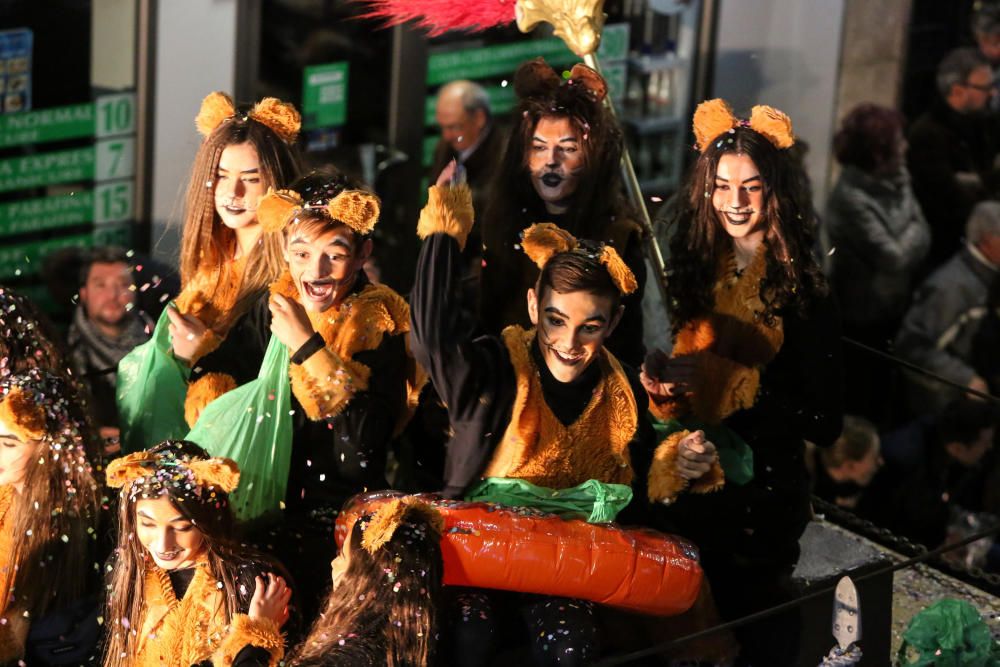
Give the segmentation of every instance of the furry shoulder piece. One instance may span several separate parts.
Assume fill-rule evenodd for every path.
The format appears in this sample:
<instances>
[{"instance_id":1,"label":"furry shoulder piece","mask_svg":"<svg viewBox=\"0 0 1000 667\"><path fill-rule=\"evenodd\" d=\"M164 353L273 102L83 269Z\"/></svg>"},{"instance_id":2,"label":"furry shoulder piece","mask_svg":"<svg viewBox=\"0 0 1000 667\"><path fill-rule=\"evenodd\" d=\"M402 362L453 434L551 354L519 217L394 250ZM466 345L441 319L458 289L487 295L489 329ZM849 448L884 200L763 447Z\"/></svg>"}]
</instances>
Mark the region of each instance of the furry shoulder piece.
<instances>
[{"instance_id":1,"label":"furry shoulder piece","mask_svg":"<svg viewBox=\"0 0 1000 667\"><path fill-rule=\"evenodd\" d=\"M214 400L237 387L235 379L229 374L218 372L213 372L206 374L189 384L184 402L184 414L185 420L189 427L193 428L205 407Z\"/></svg>"},{"instance_id":2,"label":"furry shoulder piece","mask_svg":"<svg viewBox=\"0 0 1000 667\"><path fill-rule=\"evenodd\" d=\"M230 316L239 298L243 275L246 265L246 256L226 263L220 267L201 267L187 282L174 302L179 312L196 316L212 331L211 337L215 347L201 351L191 363L215 349L224 337L228 330ZM207 348L211 345L207 343L202 346Z\"/></svg>"},{"instance_id":3,"label":"furry shoulder piece","mask_svg":"<svg viewBox=\"0 0 1000 667\"><path fill-rule=\"evenodd\" d=\"M377 349L385 336L406 335L409 331L409 307L401 296L386 286L369 284L359 292L348 297L340 306L321 313L307 311L313 329L321 334L327 345L300 364L290 364L290 375L293 392L310 419L319 420L336 416L346 407L355 393L367 389L371 369L352 359L359 352ZM271 287L271 294L279 294L299 303L301 298L287 270Z\"/></svg>"},{"instance_id":4,"label":"furry shoulder piece","mask_svg":"<svg viewBox=\"0 0 1000 667\"><path fill-rule=\"evenodd\" d=\"M467 239L474 223L474 213L471 190L466 183L455 186L430 186L428 193L428 202L421 211L417 227L418 237L422 240L435 233L444 233L458 240L460 249L464 250Z\"/></svg>"},{"instance_id":5,"label":"furry shoulder piece","mask_svg":"<svg viewBox=\"0 0 1000 667\"><path fill-rule=\"evenodd\" d=\"M285 639L278 625L270 619L255 619L245 614L237 614L233 618L226 636L212 657L213 667L231 667L234 663L236 657L245 647L250 646L266 650L270 656L268 667L274 667L279 664L284 655L285 645Z\"/></svg>"},{"instance_id":6,"label":"furry shoulder piece","mask_svg":"<svg viewBox=\"0 0 1000 667\"><path fill-rule=\"evenodd\" d=\"M503 331L503 339L509 352L516 379L516 392L510 422L489 463L483 473L483 477L503 477L523 479L533 484L554 489L570 488L591 479L607 483L631 484L634 476L629 448L638 426L638 410L630 383L616 358L604 348L595 362L600 364L602 377L589 403L575 423L568 426L562 424L546 403L531 349L536 332L511 325Z\"/></svg>"}]
</instances>

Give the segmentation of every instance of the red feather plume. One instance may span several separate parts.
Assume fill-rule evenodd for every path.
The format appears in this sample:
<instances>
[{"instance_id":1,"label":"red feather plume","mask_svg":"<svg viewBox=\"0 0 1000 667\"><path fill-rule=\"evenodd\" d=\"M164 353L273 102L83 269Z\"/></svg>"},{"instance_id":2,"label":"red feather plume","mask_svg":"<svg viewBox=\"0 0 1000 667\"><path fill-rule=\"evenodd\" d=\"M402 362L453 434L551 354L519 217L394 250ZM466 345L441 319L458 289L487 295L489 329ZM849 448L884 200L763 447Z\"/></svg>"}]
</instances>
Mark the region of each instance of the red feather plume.
<instances>
[{"instance_id":1,"label":"red feather plume","mask_svg":"<svg viewBox=\"0 0 1000 667\"><path fill-rule=\"evenodd\" d=\"M428 31L429 36L435 37L454 30L481 31L493 27L510 23L515 20L515 8L516 0L355 0L360 3L368 6L369 10L362 17L383 20L387 27L413 21L420 27Z\"/></svg>"}]
</instances>

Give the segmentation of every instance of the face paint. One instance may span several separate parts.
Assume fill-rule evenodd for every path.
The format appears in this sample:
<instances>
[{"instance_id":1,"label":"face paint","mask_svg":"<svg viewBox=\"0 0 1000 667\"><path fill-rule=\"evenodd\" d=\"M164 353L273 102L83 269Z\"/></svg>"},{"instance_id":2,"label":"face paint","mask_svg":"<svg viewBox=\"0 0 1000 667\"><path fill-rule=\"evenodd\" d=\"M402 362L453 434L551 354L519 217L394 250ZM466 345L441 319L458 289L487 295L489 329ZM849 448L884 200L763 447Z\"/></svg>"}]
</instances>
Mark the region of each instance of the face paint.
<instances>
[{"instance_id":1,"label":"face paint","mask_svg":"<svg viewBox=\"0 0 1000 667\"><path fill-rule=\"evenodd\" d=\"M584 153L581 137L568 118L543 117L538 122L534 132L529 152L529 160L528 164L534 189L540 198L545 202L547 210L551 213L562 213L568 208L570 199L578 187L580 175L585 166Z\"/></svg>"},{"instance_id":2,"label":"face paint","mask_svg":"<svg viewBox=\"0 0 1000 667\"><path fill-rule=\"evenodd\" d=\"M227 145L221 154L214 185L214 195L216 211L224 225L235 230L257 224L256 212L259 199L264 193L263 181L261 177L259 156L253 145L249 143Z\"/></svg>"},{"instance_id":3,"label":"face paint","mask_svg":"<svg viewBox=\"0 0 1000 667\"><path fill-rule=\"evenodd\" d=\"M302 304L308 311L323 312L343 299L354 283L357 273L361 270L370 253L370 245L367 240L359 250L355 248L356 234L344 224L314 237L297 231L294 225L288 235L285 256L293 282L298 290Z\"/></svg>"},{"instance_id":4,"label":"face paint","mask_svg":"<svg viewBox=\"0 0 1000 667\"><path fill-rule=\"evenodd\" d=\"M735 153L726 153L719 160L716 171L712 200L719 222L730 236L736 240L757 232L763 206L763 181L756 165L747 155Z\"/></svg>"},{"instance_id":5,"label":"face paint","mask_svg":"<svg viewBox=\"0 0 1000 667\"><path fill-rule=\"evenodd\" d=\"M545 288L540 302L532 288L528 295L529 313L532 323L537 326L538 343L547 367L555 378L561 382L571 382L580 377L596 358L601 348L620 318L621 310L612 312L613 300L609 297L596 295L582 291L561 294L550 288Z\"/></svg>"}]
</instances>

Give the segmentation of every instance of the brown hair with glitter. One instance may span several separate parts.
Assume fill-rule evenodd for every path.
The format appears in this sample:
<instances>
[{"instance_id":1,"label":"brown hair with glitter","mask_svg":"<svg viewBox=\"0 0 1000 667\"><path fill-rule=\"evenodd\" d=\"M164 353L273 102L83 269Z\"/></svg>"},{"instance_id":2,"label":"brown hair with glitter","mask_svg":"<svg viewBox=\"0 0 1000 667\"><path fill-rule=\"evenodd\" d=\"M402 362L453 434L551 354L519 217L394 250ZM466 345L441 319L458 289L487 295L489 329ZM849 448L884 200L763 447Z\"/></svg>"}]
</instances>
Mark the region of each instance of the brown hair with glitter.
<instances>
[{"instance_id":1,"label":"brown hair with glitter","mask_svg":"<svg viewBox=\"0 0 1000 667\"><path fill-rule=\"evenodd\" d=\"M442 569L440 542L440 524L423 508L416 504L402 506L392 531L379 528L378 546L370 551L366 548L365 529L373 523L382 524L370 513L357 520L349 536L350 546L348 565L340 581L329 595L320 617L316 620L307 637L289 661L291 665L305 666L338 665L346 658L366 657L374 664L384 664L388 667L415 667L431 664L435 652Z\"/></svg>"},{"instance_id":2,"label":"brown hair with glitter","mask_svg":"<svg viewBox=\"0 0 1000 667\"><path fill-rule=\"evenodd\" d=\"M236 233L224 225L217 214L215 204L215 185L222 152L229 146L250 143L257 152L260 165L259 175L265 188L279 189L287 186L299 173L299 159L294 146L286 142L274 129L259 121L249 111L228 117L214 125L203 141L196 155L187 192L181 243L180 267L182 286L186 286L200 270L216 270L233 257L236 249ZM282 240L280 234L262 234L258 246L248 258L235 308L224 318L229 324L248 308L261 291L277 278L285 268L282 252Z\"/></svg>"},{"instance_id":3,"label":"brown hair with glitter","mask_svg":"<svg viewBox=\"0 0 1000 667\"><path fill-rule=\"evenodd\" d=\"M224 476L218 486L208 480L220 479L215 475L203 476L197 469L212 461L208 453L194 442L167 440L146 451L148 474L141 477L118 469L114 461L108 468L109 483L121 484L119 499L119 523L118 542L109 576L107 618L110 627L105 652L104 667L126 667L137 653L139 637L135 628L141 623L146 605L144 584L147 568L155 566L137 536L136 504L140 499L167 498L182 517L190 521L203 536L209 574L220 583L223 592L225 620L229 623L235 614L246 612L255 589L255 577L266 571L282 573L280 567L265 556L240 545L235 540L234 521L226 490L232 475ZM124 466L133 467L139 462L129 461Z\"/></svg>"},{"instance_id":4,"label":"brown hair with glitter","mask_svg":"<svg viewBox=\"0 0 1000 667\"><path fill-rule=\"evenodd\" d=\"M93 427L73 396L66 380L45 370L34 368L0 380L0 412L4 422L20 441L38 446L32 464L27 468L21 493L14 493L11 507L14 539L11 553L0 554L4 567L15 571L8 599L0 602L5 617L27 612L29 618L35 618L81 598L93 589L87 585L95 576L95 541L99 518L98 490L86 453L85 443L92 437Z\"/></svg>"}]
</instances>

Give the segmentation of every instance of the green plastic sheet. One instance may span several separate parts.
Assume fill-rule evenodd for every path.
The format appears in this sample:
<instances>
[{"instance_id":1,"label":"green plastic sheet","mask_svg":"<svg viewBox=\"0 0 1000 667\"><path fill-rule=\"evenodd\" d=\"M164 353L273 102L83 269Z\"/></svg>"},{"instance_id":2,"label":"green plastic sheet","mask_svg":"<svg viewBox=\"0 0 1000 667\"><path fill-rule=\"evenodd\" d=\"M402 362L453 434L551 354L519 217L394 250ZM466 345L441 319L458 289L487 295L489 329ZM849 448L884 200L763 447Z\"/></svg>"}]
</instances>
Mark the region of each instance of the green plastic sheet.
<instances>
[{"instance_id":1,"label":"green plastic sheet","mask_svg":"<svg viewBox=\"0 0 1000 667\"><path fill-rule=\"evenodd\" d=\"M272 335L257 378L217 398L206 406L195 425L185 438L200 445L214 456L228 457L237 462L241 471L240 486L229 498L237 519L247 521L278 512L285 498L291 457L293 428L291 408L288 349Z\"/></svg>"},{"instance_id":2,"label":"green plastic sheet","mask_svg":"<svg viewBox=\"0 0 1000 667\"><path fill-rule=\"evenodd\" d=\"M960 667L1000 667L1000 650L991 635L991 631L974 606L967 601L954 599L943 599L931 605L913 617L904 633L898 654L898 664L909 666Z\"/></svg>"},{"instance_id":3,"label":"green plastic sheet","mask_svg":"<svg viewBox=\"0 0 1000 667\"><path fill-rule=\"evenodd\" d=\"M147 449L164 440L182 438L188 430L184 417L184 406L190 369L173 356L169 333L169 319L166 308L158 319L151 339L136 347L119 362L117 375L116 396L121 432L121 444L124 454Z\"/></svg>"},{"instance_id":4,"label":"green plastic sheet","mask_svg":"<svg viewBox=\"0 0 1000 667\"><path fill-rule=\"evenodd\" d=\"M649 417L660 440L664 439L671 434L683 430L703 430L706 438L716 446L720 465L724 473L726 482L738 485L744 485L753 479L753 452L743 439L735 432L723 425L710 425L691 419L686 419L682 422L675 419L664 421Z\"/></svg>"},{"instance_id":5,"label":"green plastic sheet","mask_svg":"<svg viewBox=\"0 0 1000 667\"><path fill-rule=\"evenodd\" d=\"M583 519L590 523L602 523L614 521L619 512L626 507L633 497L632 490L628 485L602 483L592 479L572 488L555 490L535 485L520 479L490 477L481 481L466 496L466 500L492 502L509 506L529 507L557 515L565 519Z\"/></svg>"}]
</instances>

